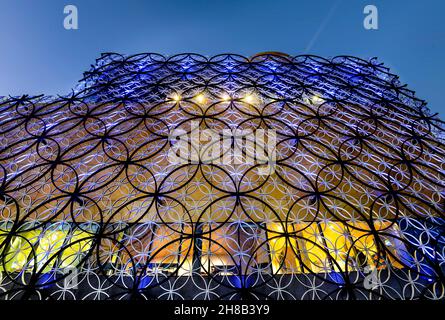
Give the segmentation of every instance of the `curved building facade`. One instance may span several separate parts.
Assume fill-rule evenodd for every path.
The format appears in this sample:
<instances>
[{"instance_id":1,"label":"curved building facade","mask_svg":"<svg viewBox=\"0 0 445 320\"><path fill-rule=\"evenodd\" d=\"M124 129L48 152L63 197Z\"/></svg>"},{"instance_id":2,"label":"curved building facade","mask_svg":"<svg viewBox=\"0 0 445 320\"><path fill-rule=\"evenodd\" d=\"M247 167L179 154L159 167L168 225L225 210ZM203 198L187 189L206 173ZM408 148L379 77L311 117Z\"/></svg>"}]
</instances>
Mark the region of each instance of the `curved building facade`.
<instances>
[{"instance_id":1,"label":"curved building facade","mask_svg":"<svg viewBox=\"0 0 445 320\"><path fill-rule=\"evenodd\" d=\"M443 122L380 62L345 56L328 59L306 55L293 57L269 52L249 58L229 53L208 58L191 53L167 57L157 54L123 55L108 53L102 55L70 94L56 97L44 96L1 97L0 103L0 299L117 299L366 299L445 299L445 142Z\"/></svg>"}]
</instances>

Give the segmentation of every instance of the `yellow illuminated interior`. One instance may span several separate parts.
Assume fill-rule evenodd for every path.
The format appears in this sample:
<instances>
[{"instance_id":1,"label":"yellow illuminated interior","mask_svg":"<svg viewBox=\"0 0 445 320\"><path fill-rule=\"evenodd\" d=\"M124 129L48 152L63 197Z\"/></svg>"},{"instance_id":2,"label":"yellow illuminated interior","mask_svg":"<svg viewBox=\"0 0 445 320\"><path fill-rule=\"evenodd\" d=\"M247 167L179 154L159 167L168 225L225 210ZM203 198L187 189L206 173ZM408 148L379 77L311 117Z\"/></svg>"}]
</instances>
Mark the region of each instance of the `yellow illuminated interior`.
<instances>
[{"instance_id":1,"label":"yellow illuminated interior","mask_svg":"<svg viewBox=\"0 0 445 320\"><path fill-rule=\"evenodd\" d=\"M44 273L51 271L53 267L56 262L55 257L63 245L65 238L69 231L61 230L49 230L44 233L39 242L35 252L35 260L33 255L31 255L31 266L29 267L34 267L32 263L36 263L37 270L41 271Z\"/></svg>"},{"instance_id":2,"label":"yellow illuminated interior","mask_svg":"<svg viewBox=\"0 0 445 320\"><path fill-rule=\"evenodd\" d=\"M201 104L205 103L207 99L206 99L205 95L201 93L202 94L198 94L195 98L196 102L200 104Z\"/></svg>"},{"instance_id":3,"label":"yellow illuminated interior","mask_svg":"<svg viewBox=\"0 0 445 320\"><path fill-rule=\"evenodd\" d=\"M181 96L179 94L175 94L170 98L174 101L177 102L181 101Z\"/></svg>"},{"instance_id":4,"label":"yellow illuminated interior","mask_svg":"<svg viewBox=\"0 0 445 320\"><path fill-rule=\"evenodd\" d=\"M272 265L272 269L274 273L299 273L303 270L300 261L301 257L301 252L297 243L297 239L291 235L286 237L283 235L286 231L289 235L294 232L293 226L290 224L287 225L287 230L284 230L285 228L282 223L267 223L268 235ZM297 254L300 255L300 260L297 255Z\"/></svg>"},{"instance_id":5,"label":"yellow illuminated interior","mask_svg":"<svg viewBox=\"0 0 445 320\"><path fill-rule=\"evenodd\" d=\"M72 235L65 247L62 253L60 267L65 268L71 266L78 266L82 258L84 253L88 252L91 248L93 241L90 234L84 231L80 230L75 230Z\"/></svg>"},{"instance_id":6,"label":"yellow illuminated interior","mask_svg":"<svg viewBox=\"0 0 445 320\"><path fill-rule=\"evenodd\" d=\"M1 270L9 272L18 272L27 267L28 259L33 250L34 245L38 242L41 231L40 228L36 230L28 231L24 232L19 235L13 237L8 247L4 248L3 249L5 253L0 269Z\"/></svg>"},{"instance_id":7,"label":"yellow illuminated interior","mask_svg":"<svg viewBox=\"0 0 445 320\"><path fill-rule=\"evenodd\" d=\"M255 101L256 100L254 95L253 94L249 94L247 95L244 97L243 97L242 101L249 104L253 104Z\"/></svg>"},{"instance_id":8,"label":"yellow illuminated interior","mask_svg":"<svg viewBox=\"0 0 445 320\"><path fill-rule=\"evenodd\" d=\"M287 224L270 222L265 225L267 231L254 226L240 226L236 224L225 224L217 228L218 224L204 224L202 228L202 238L200 262L202 274L234 274L240 272L247 274L255 272L258 268L280 274L340 271L355 271L366 266L381 268L387 267L384 262L385 257L394 268L402 268L401 259L406 250L403 244L397 239L398 228L388 222L375 224L374 228L381 236L388 254L380 253L380 261L375 239L367 223L357 222L347 224L339 222L330 222ZM193 268L194 243L192 239L192 226L183 225L162 225L150 228L123 243L124 232L116 232L109 230L109 236L101 239L99 257L101 267L108 266L108 272L113 273L118 265L124 265L127 272L148 264L148 272L171 272L180 276L190 274ZM18 272L35 268L40 272L50 272L56 265L62 268L73 266L78 267L85 253L92 249L94 233L76 228L59 227L53 229L49 228L43 232L39 229L21 232L12 238L5 252L0 271ZM93 266L98 265L97 256L94 252L89 259ZM2 230L1 239L5 238L6 232Z\"/></svg>"}]
</instances>

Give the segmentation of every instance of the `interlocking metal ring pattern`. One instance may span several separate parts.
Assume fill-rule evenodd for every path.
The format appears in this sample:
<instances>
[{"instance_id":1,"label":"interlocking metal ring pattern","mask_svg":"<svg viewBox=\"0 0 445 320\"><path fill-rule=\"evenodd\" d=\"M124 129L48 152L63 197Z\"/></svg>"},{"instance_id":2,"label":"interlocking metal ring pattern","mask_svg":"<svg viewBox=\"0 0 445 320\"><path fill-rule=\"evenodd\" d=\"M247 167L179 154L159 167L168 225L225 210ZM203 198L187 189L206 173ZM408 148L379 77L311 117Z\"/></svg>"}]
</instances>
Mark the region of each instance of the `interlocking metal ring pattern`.
<instances>
[{"instance_id":1,"label":"interlocking metal ring pattern","mask_svg":"<svg viewBox=\"0 0 445 320\"><path fill-rule=\"evenodd\" d=\"M218 55L210 58L195 54L183 54L167 57L157 54L122 55L108 52L100 57L70 94L63 96L39 96L3 97L0 102L0 296L4 299L397 299L445 299L445 151L443 122L384 66L375 59L367 60L346 56L329 59L306 55L291 57L270 53L248 58L233 54ZM268 175L257 175L255 169L262 164L200 163L175 164L168 161L168 154L174 144L170 137L174 129L192 130L190 124L197 121L200 129L273 129L277 133L275 171Z\"/></svg>"}]
</instances>

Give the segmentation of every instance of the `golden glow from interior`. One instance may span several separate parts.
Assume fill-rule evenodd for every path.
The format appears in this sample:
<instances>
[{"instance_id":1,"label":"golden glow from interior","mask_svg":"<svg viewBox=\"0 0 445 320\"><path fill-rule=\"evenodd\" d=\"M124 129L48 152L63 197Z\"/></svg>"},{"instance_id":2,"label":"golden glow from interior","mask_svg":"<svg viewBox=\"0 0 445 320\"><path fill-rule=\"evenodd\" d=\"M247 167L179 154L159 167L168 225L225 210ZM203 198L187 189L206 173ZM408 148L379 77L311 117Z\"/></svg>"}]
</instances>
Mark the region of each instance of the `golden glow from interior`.
<instances>
[{"instance_id":1,"label":"golden glow from interior","mask_svg":"<svg viewBox=\"0 0 445 320\"><path fill-rule=\"evenodd\" d=\"M67 247L63 251L61 259L61 267L64 268L71 266L76 266L80 264L82 255L84 252L88 252L91 248L93 241L90 234L86 232L80 230L76 230L71 237L67 244Z\"/></svg>"},{"instance_id":2,"label":"golden glow from interior","mask_svg":"<svg viewBox=\"0 0 445 320\"><path fill-rule=\"evenodd\" d=\"M0 270L4 270L8 272L18 272L27 267L28 259L32 251L33 246L37 243L39 235L41 231L39 230L26 231L19 236L14 236L9 247L4 256L4 260L1 263ZM4 250L4 248L1 249Z\"/></svg>"},{"instance_id":3,"label":"golden glow from interior","mask_svg":"<svg viewBox=\"0 0 445 320\"><path fill-rule=\"evenodd\" d=\"M65 238L67 235L67 231L55 230L46 231L40 240L37 248L35 252L35 260L31 259L30 267L33 268L34 260L37 265L37 270L42 270L43 273L46 273L52 270L52 267L56 261L54 255L57 254L63 245ZM30 256L33 257L33 255Z\"/></svg>"},{"instance_id":4,"label":"golden glow from interior","mask_svg":"<svg viewBox=\"0 0 445 320\"><path fill-rule=\"evenodd\" d=\"M254 95L253 94L249 94L245 96L242 99L242 101L249 104L253 104L255 101L256 100Z\"/></svg>"},{"instance_id":5,"label":"golden glow from interior","mask_svg":"<svg viewBox=\"0 0 445 320\"><path fill-rule=\"evenodd\" d=\"M271 271L278 274L341 271L356 271L358 267L385 268L384 257L378 254L377 245L368 225L362 222L351 223L351 228L340 222L333 222L288 224L287 228L281 223L267 223L267 236L260 236L265 231L261 229L243 230L232 225L226 225L214 232L208 233L202 240L201 270L203 274L210 274L225 268L220 274L230 274L235 272L235 266L241 267L243 273L252 273L256 266L271 263ZM77 229L68 234L68 229L60 228L43 232L39 229L25 232L14 237L2 263L0 269L10 272L18 272L35 267L42 273L50 272L57 262L60 267L79 266L82 256L92 248L94 236L90 233ZM130 261L128 254L120 248L119 242L123 239L124 232L117 233L115 240L102 238L100 258L102 265L126 264L125 270L129 272L136 264L149 264L148 272L157 272L161 270L171 272L178 270L178 275L190 274L193 262L193 240L188 237L184 238L167 226L160 226L142 238L143 242L137 240L128 246L147 253L137 261ZM398 229L388 223L375 223L376 230L387 230L387 234L392 236L384 237L385 245L391 253L387 257L393 268L404 268L400 262L406 252L406 248L397 238ZM259 250L253 251L263 239L267 237L267 242ZM191 234L191 226L182 226L182 233ZM205 234L209 227L205 225L203 231ZM61 252L60 261L55 255ZM355 261L359 261L359 267Z\"/></svg>"},{"instance_id":6,"label":"golden glow from interior","mask_svg":"<svg viewBox=\"0 0 445 320\"><path fill-rule=\"evenodd\" d=\"M174 94L171 99L176 102L182 101L180 100L182 99L181 96L178 94Z\"/></svg>"},{"instance_id":7,"label":"golden glow from interior","mask_svg":"<svg viewBox=\"0 0 445 320\"><path fill-rule=\"evenodd\" d=\"M205 95L202 93L200 94L199 94L194 98L195 100L198 104L202 104L206 103L207 100Z\"/></svg>"},{"instance_id":8,"label":"golden glow from interior","mask_svg":"<svg viewBox=\"0 0 445 320\"><path fill-rule=\"evenodd\" d=\"M221 98L222 101L226 102L231 100L232 99L229 94L225 93L227 94L224 94Z\"/></svg>"},{"instance_id":9,"label":"golden glow from interior","mask_svg":"<svg viewBox=\"0 0 445 320\"><path fill-rule=\"evenodd\" d=\"M272 267L273 273L283 274L284 273L301 273L301 266L300 261L296 255L301 253L298 246L296 237L289 237L281 236L285 231L283 225L280 223L267 223L268 234L270 255L271 255ZM290 233L294 232L292 225L287 225L287 232Z\"/></svg>"}]
</instances>

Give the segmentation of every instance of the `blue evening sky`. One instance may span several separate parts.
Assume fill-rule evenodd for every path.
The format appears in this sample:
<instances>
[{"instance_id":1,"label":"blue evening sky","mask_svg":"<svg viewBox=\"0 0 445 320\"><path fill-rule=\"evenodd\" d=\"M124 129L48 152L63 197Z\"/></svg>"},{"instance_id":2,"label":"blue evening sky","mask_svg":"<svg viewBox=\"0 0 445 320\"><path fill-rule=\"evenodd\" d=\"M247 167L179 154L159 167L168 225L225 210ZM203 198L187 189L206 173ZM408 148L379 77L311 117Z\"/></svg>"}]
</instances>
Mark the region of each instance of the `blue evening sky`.
<instances>
[{"instance_id":1,"label":"blue evening sky","mask_svg":"<svg viewBox=\"0 0 445 320\"><path fill-rule=\"evenodd\" d=\"M444 88L445 62L445 1L440 0L255 0L94 0L0 0L0 95L39 94L67 94L102 51L113 51L128 54L144 52L156 52L168 55L184 52L193 52L209 55L231 52L248 56L263 51L280 51L294 55L308 53L328 57L338 55L353 55L365 58L376 56L416 92L418 97L427 100L431 111L439 112L441 119L445 118ZM77 5L79 12L79 30L68 31L63 28L63 7L69 4ZM379 10L379 30L364 30L363 25L363 8L368 4L375 4Z\"/></svg>"}]
</instances>

